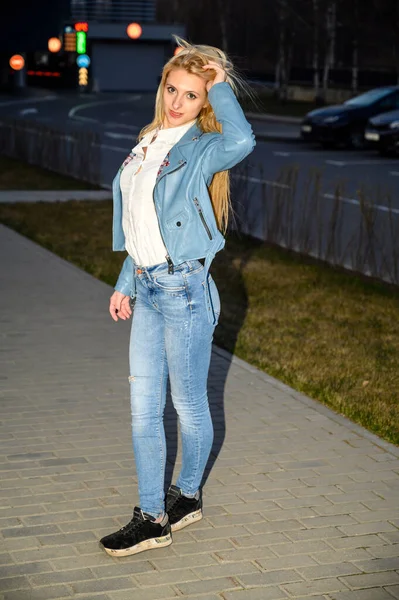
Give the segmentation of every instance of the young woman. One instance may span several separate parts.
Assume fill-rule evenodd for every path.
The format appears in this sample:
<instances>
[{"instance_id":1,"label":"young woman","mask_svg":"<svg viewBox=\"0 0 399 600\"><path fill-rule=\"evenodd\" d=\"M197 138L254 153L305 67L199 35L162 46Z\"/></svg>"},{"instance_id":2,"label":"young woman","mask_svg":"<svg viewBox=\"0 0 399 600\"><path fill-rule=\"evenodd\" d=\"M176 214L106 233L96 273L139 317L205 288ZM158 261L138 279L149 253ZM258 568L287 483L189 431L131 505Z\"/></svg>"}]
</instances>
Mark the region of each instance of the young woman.
<instances>
[{"instance_id":1,"label":"young woman","mask_svg":"<svg viewBox=\"0 0 399 600\"><path fill-rule=\"evenodd\" d=\"M130 378L133 445L138 479L140 507L135 507L132 519L124 528L100 540L104 548L112 556L124 556L172 544L172 533L202 518L201 481L213 441L213 430L207 395L207 382L213 333L220 313L220 302L216 286L208 270L216 253L223 248L229 209L229 169L245 158L255 146L254 137L234 93L240 81L225 54L214 47L193 45L176 38L182 50L165 65L156 98L154 121L142 130L138 144L124 162L113 183L114 206L113 249L118 251L126 249L128 253L110 301L110 314L115 321L130 319L134 303L130 345ZM182 442L182 467L176 483L169 488L165 504L164 483L166 448L163 420L168 375L170 380L172 400L179 419Z\"/></svg>"}]
</instances>

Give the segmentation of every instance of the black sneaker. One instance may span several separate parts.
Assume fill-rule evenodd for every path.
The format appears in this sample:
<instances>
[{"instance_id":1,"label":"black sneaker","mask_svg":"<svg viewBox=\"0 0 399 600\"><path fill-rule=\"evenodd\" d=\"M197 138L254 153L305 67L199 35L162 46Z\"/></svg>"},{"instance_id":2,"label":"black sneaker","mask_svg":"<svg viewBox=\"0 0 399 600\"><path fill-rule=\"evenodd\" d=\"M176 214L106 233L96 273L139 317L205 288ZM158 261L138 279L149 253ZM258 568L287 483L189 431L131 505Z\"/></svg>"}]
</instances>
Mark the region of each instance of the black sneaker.
<instances>
[{"instance_id":1,"label":"black sneaker","mask_svg":"<svg viewBox=\"0 0 399 600\"><path fill-rule=\"evenodd\" d=\"M139 507L135 507L132 520L118 531L103 538L100 541L106 552L112 556L121 557L132 555L149 549L165 547L172 544L171 529L167 514L160 523L154 523L155 518L142 511Z\"/></svg>"},{"instance_id":2,"label":"black sneaker","mask_svg":"<svg viewBox=\"0 0 399 600\"><path fill-rule=\"evenodd\" d=\"M193 523L203 519L202 508L202 495L201 491L198 491L195 498L189 498L183 495L181 489L173 485L171 485L167 493L166 500L166 509L171 527L172 532L178 531Z\"/></svg>"}]
</instances>

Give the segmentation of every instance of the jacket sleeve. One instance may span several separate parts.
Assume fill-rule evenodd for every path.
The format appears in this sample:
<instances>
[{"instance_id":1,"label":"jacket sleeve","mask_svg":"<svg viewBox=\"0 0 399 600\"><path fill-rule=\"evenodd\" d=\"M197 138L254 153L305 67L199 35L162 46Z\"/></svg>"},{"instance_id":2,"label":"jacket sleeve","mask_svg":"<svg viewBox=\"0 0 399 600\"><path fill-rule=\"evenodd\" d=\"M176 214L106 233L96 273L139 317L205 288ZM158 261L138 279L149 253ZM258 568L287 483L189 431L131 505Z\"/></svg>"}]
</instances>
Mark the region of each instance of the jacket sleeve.
<instances>
[{"instance_id":1,"label":"jacket sleeve","mask_svg":"<svg viewBox=\"0 0 399 600\"><path fill-rule=\"evenodd\" d=\"M127 295L131 296L133 288L133 265L131 256L127 256L124 262L116 284L114 288L115 290Z\"/></svg>"},{"instance_id":2,"label":"jacket sleeve","mask_svg":"<svg viewBox=\"0 0 399 600\"><path fill-rule=\"evenodd\" d=\"M254 135L251 126L246 119L241 107L231 87L227 82L214 84L207 95L215 114L217 121L221 123L222 127L222 133L214 135L204 150L202 167L204 175L208 178L217 172L230 169L241 161L251 153L256 144Z\"/></svg>"}]
</instances>

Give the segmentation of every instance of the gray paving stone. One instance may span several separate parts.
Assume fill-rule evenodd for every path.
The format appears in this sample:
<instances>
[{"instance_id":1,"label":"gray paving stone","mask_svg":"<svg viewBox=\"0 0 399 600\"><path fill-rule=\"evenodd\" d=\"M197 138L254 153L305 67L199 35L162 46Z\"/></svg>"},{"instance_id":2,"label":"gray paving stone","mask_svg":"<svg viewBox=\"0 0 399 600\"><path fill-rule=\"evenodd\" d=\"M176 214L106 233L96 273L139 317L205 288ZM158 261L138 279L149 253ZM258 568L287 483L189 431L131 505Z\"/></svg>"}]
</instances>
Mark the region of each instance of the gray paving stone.
<instances>
[{"instance_id":1,"label":"gray paving stone","mask_svg":"<svg viewBox=\"0 0 399 600\"><path fill-rule=\"evenodd\" d=\"M365 560L361 560L356 562L356 566L364 572L367 573L382 571L399 570L399 553L397 556L388 558L373 559Z\"/></svg>"},{"instance_id":2,"label":"gray paving stone","mask_svg":"<svg viewBox=\"0 0 399 600\"><path fill-rule=\"evenodd\" d=\"M391 545L378 546L375 546L368 548L368 553L372 555L375 558L399 557L399 544L395 544Z\"/></svg>"},{"instance_id":3,"label":"gray paving stone","mask_svg":"<svg viewBox=\"0 0 399 600\"><path fill-rule=\"evenodd\" d=\"M370 589L366 589L355 591L347 591L341 592L334 594L330 594L329 597L332 600L392 600L391 594L386 591L382 588L372 588Z\"/></svg>"},{"instance_id":4,"label":"gray paving stone","mask_svg":"<svg viewBox=\"0 0 399 600\"><path fill-rule=\"evenodd\" d=\"M93 594L97 592L103 592L119 590L134 590L134 593L137 592L137 585L131 577L113 577L108 579L94 580L71 583L70 586L72 592L72 596L79 594Z\"/></svg>"},{"instance_id":5,"label":"gray paving stone","mask_svg":"<svg viewBox=\"0 0 399 600\"><path fill-rule=\"evenodd\" d=\"M196 581L185 583L178 583L176 587L182 595L188 597L191 595L212 592L223 592L243 587L234 577L221 577L223 578L209 579L205 581Z\"/></svg>"},{"instance_id":6,"label":"gray paving stone","mask_svg":"<svg viewBox=\"0 0 399 600\"><path fill-rule=\"evenodd\" d=\"M71 598L72 592L67 586L61 585L52 586L48 587L32 588L25 590L20 590L7 592L0 596L1 600L57 600L65 598Z\"/></svg>"},{"instance_id":7,"label":"gray paving stone","mask_svg":"<svg viewBox=\"0 0 399 600\"><path fill-rule=\"evenodd\" d=\"M132 592L131 590L111 591L107 592L107 599L112 600L133 600L133 594L137 594L138 600L160 600L177 598L177 593L169 586L159 586L156 588L140 589L139 591L135 590ZM212 600L220 600L220 598L214 596ZM202 597L206 600L207 600L207 597ZM211 600L212 597L207 596Z\"/></svg>"},{"instance_id":8,"label":"gray paving stone","mask_svg":"<svg viewBox=\"0 0 399 600\"><path fill-rule=\"evenodd\" d=\"M298 567L297 570L306 580L314 580L332 577L338 577L361 573L361 568L359 568L353 564L348 562L344 562L337 564L328 564L309 567Z\"/></svg>"},{"instance_id":9,"label":"gray paving stone","mask_svg":"<svg viewBox=\"0 0 399 600\"><path fill-rule=\"evenodd\" d=\"M239 575L238 579L246 587L262 587L272 585L279 585L291 582L299 582L304 580L295 570L283 569L273 571L243 575Z\"/></svg>"},{"instance_id":10,"label":"gray paving stone","mask_svg":"<svg viewBox=\"0 0 399 600\"><path fill-rule=\"evenodd\" d=\"M224 592L223 595L224 600L278 600L285 599L288 597L286 593L277 587L268 587L259 589L259 588L240 590L235 591L231 592Z\"/></svg>"},{"instance_id":11,"label":"gray paving stone","mask_svg":"<svg viewBox=\"0 0 399 600\"><path fill-rule=\"evenodd\" d=\"M365 594L371 590L397 599L399 582L380 583L380 577L396 576L399 542L398 519L399 463L397 449L239 360L214 347L209 382L210 398L215 414L214 424L217 436L226 424L226 437L204 490L205 520L175 535L170 547L119 560L111 558L98 548L98 537L113 528L126 523L137 500L137 482L132 455L126 361L116 361L114 349L128 348L129 326L117 326L105 315L111 288L0 225L0 278L8 293L0 296L4 353L0 352L1 367L7 369L7 388L0 380L0 400L6 433L0 436L0 528L3 532L2 585L8 585L2 600L52 600L75 597L85 600L159 600L177 598L212 600L267 600L306 597L329 600L347 591L353 600L370 600ZM181 465L181 451L174 438L174 418L166 418L169 448L178 450L175 477ZM44 313L38 300L44 289L51 287L53 301ZM350 583L364 586L348 589ZM9 564L9 577L3 577Z\"/></svg>"},{"instance_id":12,"label":"gray paving stone","mask_svg":"<svg viewBox=\"0 0 399 600\"><path fill-rule=\"evenodd\" d=\"M240 561L239 563L219 564L211 566L197 567L192 567L192 569L197 576L202 580L213 579L218 577L233 576L241 576L242 574L259 573L259 569L252 563L248 561Z\"/></svg>"},{"instance_id":13,"label":"gray paving stone","mask_svg":"<svg viewBox=\"0 0 399 600\"><path fill-rule=\"evenodd\" d=\"M282 588L295 598L305 596L313 596L317 594L329 594L329 593L347 589L347 586L340 580L336 578L329 578L325 579L321 579L313 581L304 581L300 583L294 583L284 584Z\"/></svg>"},{"instance_id":14,"label":"gray paving stone","mask_svg":"<svg viewBox=\"0 0 399 600\"><path fill-rule=\"evenodd\" d=\"M393 598L398 599L399 599L399 585L394 585L386 588L385 588L386 590Z\"/></svg>"},{"instance_id":15,"label":"gray paving stone","mask_svg":"<svg viewBox=\"0 0 399 600\"><path fill-rule=\"evenodd\" d=\"M395 584L399 584L399 574L393 571L389 571L387 572L383 572L367 574L354 575L350 575L346 577L341 577L342 581L344 581L346 585L352 589L357 589L371 587L392 585Z\"/></svg>"}]
</instances>

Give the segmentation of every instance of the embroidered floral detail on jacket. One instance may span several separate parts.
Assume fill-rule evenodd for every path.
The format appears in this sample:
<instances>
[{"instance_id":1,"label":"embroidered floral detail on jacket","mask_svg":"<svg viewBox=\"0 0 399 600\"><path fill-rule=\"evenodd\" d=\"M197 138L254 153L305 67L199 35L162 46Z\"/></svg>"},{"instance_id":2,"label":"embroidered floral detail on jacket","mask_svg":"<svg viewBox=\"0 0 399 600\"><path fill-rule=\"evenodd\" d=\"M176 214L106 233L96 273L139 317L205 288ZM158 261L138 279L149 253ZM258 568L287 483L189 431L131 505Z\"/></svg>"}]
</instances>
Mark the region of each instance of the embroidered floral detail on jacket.
<instances>
[{"instance_id":1,"label":"embroidered floral detail on jacket","mask_svg":"<svg viewBox=\"0 0 399 600\"><path fill-rule=\"evenodd\" d=\"M164 159L160 166L158 171L157 176L158 177L160 176L164 168L169 166L170 164L169 158L170 152L169 152Z\"/></svg>"},{"instance_id":2,"label":"embroidered floral detail on jacket","mask_svg":"<svg viewBox=\"0 0 399 600\"><path fill-rule=\"evenodd\" d=\"M134 152L130 152L129 154L124 161L121 166L119 170L121 172L131 160L136 157L136 154Z\"/></svg>"}]
</instances>

